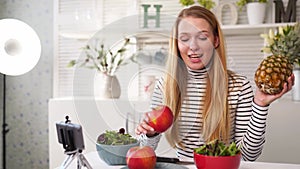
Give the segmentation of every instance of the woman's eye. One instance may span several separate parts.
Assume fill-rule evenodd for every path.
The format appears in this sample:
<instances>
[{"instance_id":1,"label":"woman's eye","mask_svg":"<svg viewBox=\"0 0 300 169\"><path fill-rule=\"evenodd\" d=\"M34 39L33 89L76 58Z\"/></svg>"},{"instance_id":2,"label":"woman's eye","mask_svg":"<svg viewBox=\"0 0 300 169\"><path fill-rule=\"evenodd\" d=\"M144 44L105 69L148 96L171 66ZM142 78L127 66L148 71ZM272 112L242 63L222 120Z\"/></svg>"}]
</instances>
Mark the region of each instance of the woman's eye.
<instances>
[{"instance_id":1,"label":"woman's eye","mask_svg":"<svg viewBox=\"0 0 300 169\"><path fill-rule=\"evenodd\" d=\"M187 37L180 37L180 41L185 42L186 42L190 39Z\"/></svg>"},{"instance_id":2,"label":"woman's eye","mask_svg":"<svg viewBox=\"0 0 300 169\"><path fill-rule=\"evenodd\" d=\"M201 35L197 37L199 38L197 39L203 40L207 40L208 39L207 36Z\"/></svg>"}]
</instances>

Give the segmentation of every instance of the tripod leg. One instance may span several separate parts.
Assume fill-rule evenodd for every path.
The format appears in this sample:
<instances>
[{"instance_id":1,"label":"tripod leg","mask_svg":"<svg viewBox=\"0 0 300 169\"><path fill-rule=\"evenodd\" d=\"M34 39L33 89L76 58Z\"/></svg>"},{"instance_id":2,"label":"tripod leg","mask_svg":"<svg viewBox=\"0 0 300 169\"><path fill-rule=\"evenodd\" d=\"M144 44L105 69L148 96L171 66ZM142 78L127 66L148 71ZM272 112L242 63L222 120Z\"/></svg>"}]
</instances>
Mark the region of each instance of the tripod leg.
<instances>
[{"instance_id":1,"label":"tripod leg","mask_svg":"<svg viewBox=\"0 0 300 169\"><path fill-rule=\"evenodd\" d=\"M78 154L78 165L80 163L80 168L77 169L80 169L81 167L82 166L83 166L89 169L92 169L91 165L89 163L86 158L85 158L83 154Z\"/></svg>"},{"instance_id":2,"label":"tripod leg","mask_svg":"<svg viewBox=\"0 0 300 169\"><path fill-rule=\"evenodd\" d=\"M82 165L82 163L79 158L78 156L77 165L77 169L81 169Z\"/></svg>"},{"instance_id":3,"label":"tripod leg","mask_svg":"<svg viewBox=\"0 0 300 169\"><path fill-rule=\"evenodd\" d=\"M71 164L75 157L75 154L71 154L73 155L68 155L68 156L64 161L60 167L60 169L67 169L67 167Z\"/></svg>"}]
</instances>

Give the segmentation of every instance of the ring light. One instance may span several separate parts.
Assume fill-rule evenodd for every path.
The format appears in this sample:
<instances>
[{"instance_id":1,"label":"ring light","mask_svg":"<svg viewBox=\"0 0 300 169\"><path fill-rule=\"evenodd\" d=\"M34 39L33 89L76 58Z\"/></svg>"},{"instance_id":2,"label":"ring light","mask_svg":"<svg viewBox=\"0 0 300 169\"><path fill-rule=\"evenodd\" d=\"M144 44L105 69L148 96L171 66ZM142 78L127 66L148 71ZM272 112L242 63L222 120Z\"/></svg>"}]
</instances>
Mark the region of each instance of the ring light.
<instances>
[{"instance_id":1,"label":"ring light","mask_svg":"<svg viewBox=\"0 0 300 169\"><path fill-rule=\"evenodd\" d=\"M25 74L35 67L39 60L41 52L41 47L40 40L36 33L30 26L23 22L19 20L15 19L2 19L0 22L0 73L7 75L11 75L13 76Z\"/></svg>"}]
</instances>

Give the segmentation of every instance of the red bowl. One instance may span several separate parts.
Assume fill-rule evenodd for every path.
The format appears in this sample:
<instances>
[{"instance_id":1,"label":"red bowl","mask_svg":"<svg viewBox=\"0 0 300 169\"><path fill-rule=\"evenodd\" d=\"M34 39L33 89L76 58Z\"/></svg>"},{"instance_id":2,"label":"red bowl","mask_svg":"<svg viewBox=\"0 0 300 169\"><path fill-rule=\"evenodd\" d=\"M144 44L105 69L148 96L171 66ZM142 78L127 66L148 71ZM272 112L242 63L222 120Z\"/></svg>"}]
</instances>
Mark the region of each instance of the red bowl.
<instances>
[{"instance_id":1,"label":"red bowl","mask_svg":"<svg viewBox=\"0 0 300 169\"><path fill-rule=\"evenodd\" d=\"M194 161L197 168L198 169L238 169L240 164L241 158L241 154L238 154L234 156L210 156L198 154L194 152Z\"/></svg>"}]
</instances>

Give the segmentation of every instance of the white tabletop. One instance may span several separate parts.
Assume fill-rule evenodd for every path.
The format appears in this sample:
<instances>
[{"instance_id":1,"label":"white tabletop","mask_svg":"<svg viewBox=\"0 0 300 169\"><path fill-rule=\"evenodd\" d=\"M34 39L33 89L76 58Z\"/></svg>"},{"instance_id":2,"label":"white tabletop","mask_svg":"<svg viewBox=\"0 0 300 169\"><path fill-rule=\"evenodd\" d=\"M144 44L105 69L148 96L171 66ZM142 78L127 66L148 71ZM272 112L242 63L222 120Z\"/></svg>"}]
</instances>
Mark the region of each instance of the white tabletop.
<instances>
[{"instance_id":1,"label":"white tabletop","mask_svg":"<svg viewBox=\"0 0 300 169\"><path fill-rule=\"evenodd\" d=\"M295 164L277 163L257 162L248 162L242 161L240 166L239 169L300 169L300 164ZM84 156L92 167L94 169L119 169L125 166L110 166L108 165L100 159L96 151L94 152L89 152L91 153L84 154ZM76 161L77 163L76 158L68 168L76 168ZM187 168L192 169L196 169L196 166L191 164L192 165L185 165ZM56 168L59 169L59 168L60 167ZM63 163L63 158L62 161Z\"/></svg>"}]
</instances>

